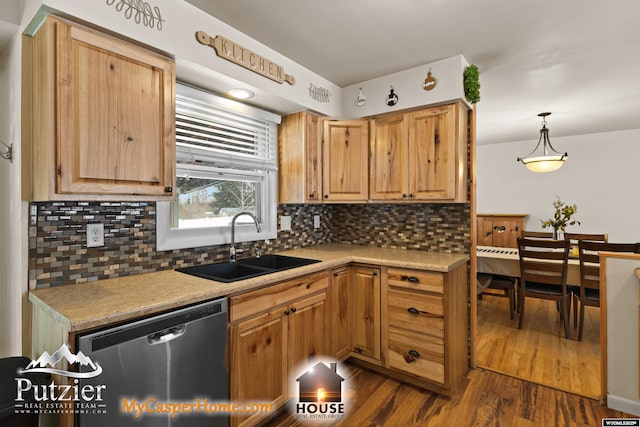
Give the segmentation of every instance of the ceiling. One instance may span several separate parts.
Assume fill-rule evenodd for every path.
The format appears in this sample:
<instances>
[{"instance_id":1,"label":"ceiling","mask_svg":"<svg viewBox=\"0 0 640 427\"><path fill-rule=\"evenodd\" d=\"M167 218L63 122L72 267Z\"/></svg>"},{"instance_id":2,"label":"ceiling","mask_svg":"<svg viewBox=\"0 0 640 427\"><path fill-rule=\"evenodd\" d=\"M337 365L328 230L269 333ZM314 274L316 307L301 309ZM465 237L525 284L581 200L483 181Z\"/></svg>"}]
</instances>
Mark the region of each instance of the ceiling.
<instances>
[{"instance_id":1,"label":"ceiling","mask_svg":"<svg viewBox=\"0 0 640 427\"><path fill-rule=\"evenodd\" d=\"M477 105L477 144L537 140L541 121L537 114L546 110L553 113L548 119L551 141L554 137L640 128L640 26L637 21L640 14L640 2L636 0L614 0L610 2L575 0L526 2L505 0L397 0L393 2L386 0L283 0L271 1L237 0L229 1L185 0L341 87L461 54L480 70L481 100Z\"/></svg>"}]
</instances>

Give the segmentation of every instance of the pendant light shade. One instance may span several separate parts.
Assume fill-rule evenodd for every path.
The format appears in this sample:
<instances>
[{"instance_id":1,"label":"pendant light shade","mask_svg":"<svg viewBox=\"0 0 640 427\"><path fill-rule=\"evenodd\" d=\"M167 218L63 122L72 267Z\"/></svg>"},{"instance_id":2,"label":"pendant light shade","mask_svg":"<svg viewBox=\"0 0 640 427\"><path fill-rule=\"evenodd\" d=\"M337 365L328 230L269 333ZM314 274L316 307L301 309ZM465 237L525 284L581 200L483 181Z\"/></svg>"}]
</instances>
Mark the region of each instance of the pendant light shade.
<instances>
[{"instance_id":1,"label":"pendant light shade","mask_svg":"<svg viewBox=\"0 0 640 427\"><path fill-rule=\"evenodd\" d=\"M537 115L543 118L542 127L540 130L540 138L534 150L525 157L519 157L517 160L522 162L530 171L541 173L551 172L560 168L564 163L567 156L566 152L563 154L555 150L551 144L548 136L549 130L546 126L546 116L550 115L550 112L544 112ZM541 153L536 153L542 142L543 145Z\"/></svg>"}]
</instances>

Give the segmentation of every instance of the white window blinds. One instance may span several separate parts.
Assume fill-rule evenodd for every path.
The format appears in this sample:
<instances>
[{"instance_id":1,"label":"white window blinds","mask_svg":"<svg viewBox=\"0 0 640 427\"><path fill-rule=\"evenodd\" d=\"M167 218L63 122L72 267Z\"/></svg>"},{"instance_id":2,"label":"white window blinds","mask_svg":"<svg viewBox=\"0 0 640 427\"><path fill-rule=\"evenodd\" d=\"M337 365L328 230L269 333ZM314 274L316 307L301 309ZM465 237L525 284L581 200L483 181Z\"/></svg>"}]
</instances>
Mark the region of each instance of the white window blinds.
<instances>
[{"instance_id":1,"label":"white window blinds","mask_svg":"<svg viewBox=\"0 0 640 427\"><path fill-rule=\"evenodd\" d=\"M234 168L250 170L274 171L277 167L277 126L280 122L280 116L207 93L184 85L178 85L176 99L176 144L178 165L182 163L208 162L211 167Z\"/></svg>"}]
</instances>

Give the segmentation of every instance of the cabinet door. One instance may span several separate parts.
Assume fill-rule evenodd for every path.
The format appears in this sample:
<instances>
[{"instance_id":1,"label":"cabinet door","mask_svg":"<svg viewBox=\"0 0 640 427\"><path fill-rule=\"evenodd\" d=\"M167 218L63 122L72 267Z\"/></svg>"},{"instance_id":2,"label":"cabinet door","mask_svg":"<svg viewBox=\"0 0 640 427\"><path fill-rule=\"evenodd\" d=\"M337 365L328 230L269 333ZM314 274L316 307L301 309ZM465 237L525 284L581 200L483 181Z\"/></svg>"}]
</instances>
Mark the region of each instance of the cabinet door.
<instances>
[{"instance_id":1,"label":"cabinet door","mask_svg":"<svg viewBox=\"0 0 640 427\"><path fill-rule=\"evenodd\" d=\"M172 193L175 186L175 74L173 61L132 45L94 31L72 25L62 21L56 21L56 104L58 133L56 140L57 181L55 190L60 193L87 194L116 194L162 196Z\"/></svg>"},{"instance_id":2,"label":"cabinet door","mask_svg":"<svg viewBox=\"0 0 640 427\"><path fill-rule=\"evenodd\" d=\"M351 349L351 340L350 336L351 322L350 302L352 299L352 289L350 285L351 279L351 269L348 267L339 269L332 271L330 287L330 301L331 305L330 312L330 319L331 353L335 358L340 358L348 353Z\"/></svg>"},{"instance_id":3,"label":"cabinet door","mask_svg":"<svg viewBox=\"0 0 640 427\"><path fill-rule=\"evenodd\" d=\"M352 346L355 354L365 356L376 360L380 360L380 294L381 289L380 270L375 268L361 267L353 267L352 274L353 299L352 308Z\"/></svg>"},{"instance_id":4,"label":"cabinet door","mask_svg":"<svg viewBox=\"0 0 640 427\"><path fill-rule=\"evenodd\" d=\"M327 202L364 201L368 200L368 152L369 148L368 131L368 122L364 120L334 121L325 120L323 128L323 199Z\"/></svg>"},{"instance_id":5,"label":"cabinet door","mask_svg":"<svg viewBox=\"0 0 640 427\"><path fill-rule=\"evenodd\" d=\"M272 402L276 407L284 403L286 399L287 383L287 347L286 318L283 313L283 307L239 323L230 327L230 368L231 401L240 402ZM235 417L231 417L232 425L240 425L250 419L244 417ZM259 416L254 416L250 420L255 420ZM246 424L254 424L250 421Z\"/></svg>"},{"instance_id":6,"label":"cabinet door","mask_svg":"<svg viewBox=\"0 0 640 427\"><path fill-rule=\"evenodd\" d=\"M478 216L477 219L477 245L484 246L493 246L493 222L491 218L489 218Z\"/></svg>"},{"instance_id":7,"label":"cabinet door","mask_svg":"<svg viewBox=\"0 0 640 427\"><path fill-rule=\"evenodd\" d=\"M321 136L322 130L321 120L319 116L306 112L301 112L284 116L279 130L279 203L305 203L322 202L321 186L322 182L322 140Z\"/></svg>"},{"instance_id":8,"label":"cabinet door","mask_svg":"<svg viewBox=\"0 0 640 427\"><path fill-rule=\"evenodd\" d=\"M456 124L455 105L440 106L410 113L409 154L410 192L414 199L424 199L453 200L456 196Z\"/></svg>"},{"instance_id":9,"label":"cabinet door","mask_svg":"<svg viewBox=\"0 0 640 427\"><path fill-rule=\"evenodd\" d=\"M519 222L517 219L509 218L498 219L494 217L493 224L493 246L502 247L517 248L517 238L521 235L521 230L519 226Z\"/></svg>"},{"instance_id":10,"label":"cabinet door","mask_svg":"<svg viewBox=\"0 0 640 427\"><path fill-rule=\"evenodd\" d=\"M409 187L408 154L408 115L401 114L373 119L371 123L370 150L370 199L375 200L401 200L410 197Z\"/></svg>"},{"instance_id":11,"label":"cabinet door","mask_svg":"<svg viewBox=\"0 0 640 427\"><path fill-rule=\"evenodd\" d=\"M307 367L308 362L312 361L321 356L325 355L325 344L327 339L326 332L326 291L319 294L290 304L285 313L288 325L288 357L289 365L288 369L289 375L297 376L303 372Z\"/></svg>"}]
</instances>

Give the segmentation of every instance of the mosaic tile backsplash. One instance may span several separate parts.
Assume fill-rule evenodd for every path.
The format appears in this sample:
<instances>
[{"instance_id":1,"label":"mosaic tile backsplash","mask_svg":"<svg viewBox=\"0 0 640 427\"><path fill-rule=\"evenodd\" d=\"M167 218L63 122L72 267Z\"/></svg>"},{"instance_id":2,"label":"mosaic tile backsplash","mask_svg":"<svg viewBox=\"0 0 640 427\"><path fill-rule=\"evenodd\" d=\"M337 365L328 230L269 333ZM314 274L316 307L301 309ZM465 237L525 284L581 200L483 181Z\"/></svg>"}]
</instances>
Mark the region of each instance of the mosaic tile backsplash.
<instances>
[{"instance_id":1,"label":"mosaic tile backsplash","mask_svg":"<svg viewBox=\"0 0 640 427\"><path fill-rule=\"evenodd\" d=\"M36 210L36 224L29 227L29 281L31 289L74 283L79 283L122 276L226 260L229 254L229 245L222 245L165 251L156 251L156 212L155 203L131 202L46 202L31 204ZM257 251L266 253L331 242L331 210L330 206L280 205L278 215L290 215L292 219L292 231L278 232L278 238L267 241L237 243L236 248L245 252L238 257L253 255ZM104 247L86 248L86 225L90 223L104 223ZM321 218L321 228L313 229L313 217L317 213Z\"/></svg>"},{"instance_id":2,"label":"mosaic tile backsplash","mask_svg":"<svg viewBox=\"0 0 640 427\"><path fill-rule=\"evenodd\" d=\"M470 213L469 204L363 204L359 205L334 205L332 229L333 241L337 242L382 247L423 250L435 252L462 253L469 253L471 241L470 232Z\"/></svg>"},{"instance_id":3,"label":"mosaic tile backsplash","mask_svg":"<svg viewBox=\"0 0 640 427\"><path fill-rule=\"evenodd\" d=\"M154 202L45 202L32 204L37 222L29 227L29 273L30 289L84 282L192 265L227 260L230 245L224 245L156 252L155 225L156 210ZM399 205L279 205L278 215L290 215L292 219L292 231L279 232L276 240L240 243L236 246L249 254L274 252L330 242L342 242L355 244L445 252L468 253L470 243L469 204L431 204ZM86 226L90 223L103 223L105 227L105 247L86 248ZM313 229L313 216L317 213L321 218L321 228Z\"/></svg>"}]
</instances>

